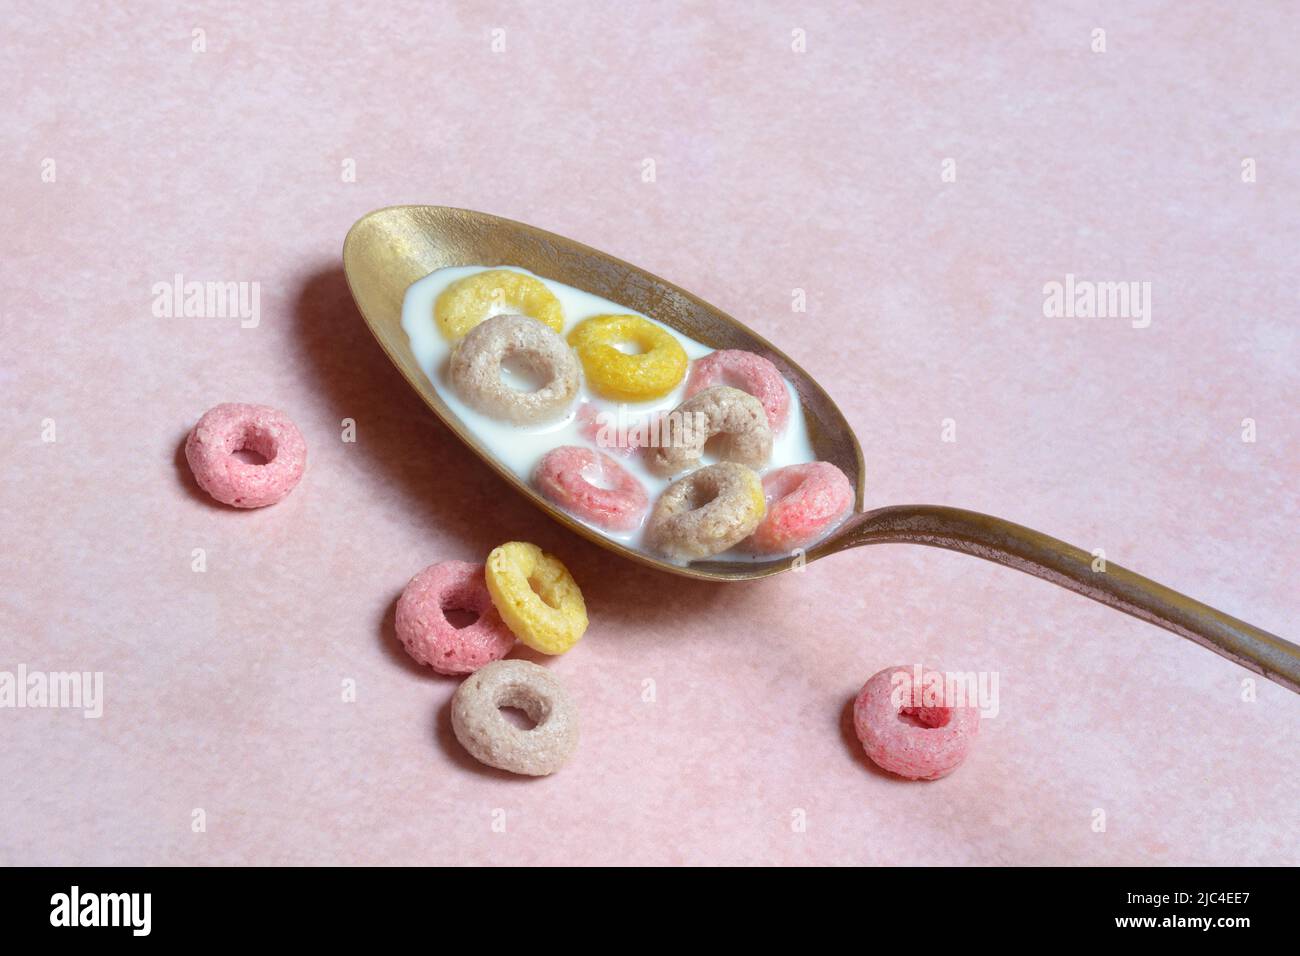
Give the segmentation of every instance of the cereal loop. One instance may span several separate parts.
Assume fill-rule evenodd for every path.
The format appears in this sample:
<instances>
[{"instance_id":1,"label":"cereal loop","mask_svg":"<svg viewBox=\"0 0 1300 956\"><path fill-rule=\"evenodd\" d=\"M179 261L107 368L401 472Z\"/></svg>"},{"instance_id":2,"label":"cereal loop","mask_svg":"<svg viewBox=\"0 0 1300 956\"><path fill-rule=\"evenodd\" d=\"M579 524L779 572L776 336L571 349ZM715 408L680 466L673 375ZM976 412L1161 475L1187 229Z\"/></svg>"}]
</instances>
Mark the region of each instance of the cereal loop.
<instances>
[{"instance_id":1,"label":"cereal loop","mask_svg":"<svg viewBox=\"0 0 1300 956\"><path fill-rule=\"evenodd\" d=\"M199 486L216 500L234 507L247 509L264 507L280 501L295 488L305 469L307 451L304 439L295 424L283 413L268 406L239 403L225 403L215 406L203 415L188 435L185 445L186 459ZM247 450L260 455L265 461L259 464L242 460L235 455Z\"/></svg>"},{"instance_id":2,"label":"cereal loop","mask_svg":"<svg viewBox=\"0 0 1300 956\"><path fill-rule=\"evenodd\" d=\"M453 560L430 565L410 580L399 599L396 610L396 634L414 660L444 674L466 674L503 657L511 650L516 640L493 605L485 583L483 565ZM458 629L446 619L449 609L476 614L478 619Z\"/></svg>"},{"instance_id":3,"label":"cereal loop","mask_svg":"<svg viewBox=\"0 0 1300 956\"><path fill-rule=\"evenodd\" d=\"M787 553L809 545L818 540L847 513L854 503L854 490L848 479L839 468L828 462L812 462L778 468L764 475L762 480L768 505L766 516L748 542L757 553Z\"/></svg>"},{"instance_id":4,"label":"cereal loop","mask_svg":"<svg viewBox=\"0 0 1300 956\"><path fill-rule=\"evenodd\" d=\"M635 455L650 443L651 421L665 412L655 412L645 417L643 427L619 428L617 412L609 409L597 408L595 403L584 401L577 408L574 419L580 436L589 441L604 453L616 455L626 458Z\"/></svg>"},{"instance_id":5,"label":"cereal loop","mask_svg":"<svg viewBox=\"0 0 1300 956\"><path fill-rule=\"evenodd\" d=\"M772 454L773 436L765 411L757 399L742 391L726 386L714 386L685 400L667 416L663 443L650 454L648 463L652 470L662 475L675 474L699 465L707 442L716 437L717 456L723 461L734 462L756 469L762 467Z\"/></svg>"},{"instance_id":6,"label":"cereal loop","mask_svg":"<svg viewBox=\"0 0 1300 956\"><path fill-rule=\"evenodd\" d=\"M444 336L454 342L490 316L514 308L548 326L558 334L564 327L563 309L559 301L541 281L533 277L509 270L493 269L468 276L451 283L437 298L434 309L437 323Z\"/></svg>"},{"instance_id":7,"label":"cereal loop","mask_svg":"<svg viewBox=\"0 0 1300 956\"><path fill-rule=\"evenodd\" d=\"M765 502L762 484L757 474L743 465L725 462L698 469L675 482L665 490L656 504L647 523L647 540L654 549L672 560L685 561L713 556L737 544L753 532L765 515Z\"/></svg>"},{"instance_id":8,"label":"cereal loop","mask_svg":"<svg viewBox=\"0 0 1300 956\"><path fill-rule=\"evenodd\" d=\"M854 703L854 728L866 754L880 767L905 778L934 780L953 772L966 758L979 728L980 714L978 708L965 702L961 707L943 699L943 674L907 666L889 667L872 676L862 688Z\"/></svg>"},{"instance_id":9,"label":"cereal loop","mask_svg":"<svg viewBox=\"0 0 1300 956\"><path fill-rule=\"evenodd\" d=\"M539 322L525 316L497 315L477 325L455 345L449 364L449 377L454 388L469 405L484 414L518 424L537 424L557 419L566 414L578 395L580 374L576 359L561 337ZM512 359L537 375L542 385L531 391L521 391L510 386L503 378L503 364Z\"/></svg>"},{"instance_id":10,"label":"cereal loop","mask_svg":"<svg viewBox=\"0 0 1300 956\"><path fill-rule=\"evenodd\" d=\"M565 566L533 544L522 542L508 542L491 551L486 563L486 582L494 604L509 628L523 643L544 654L556 655L565 653L582 637L589 624L581 590Z\"/></svg>"},{"instance_id":11,"label":"cereal loop","mask_svg":"<svg viewBox=\"0 0 1300 956\"><path fill-rule=\"evenodd\" d=\"M578 740L578 721L576 708L564 687L547 669L529 661L507 660L488 664L466 679L452 696L451 723L456 738L472 756L483 764L521 775L544 776L559 770L575 751ZM500 711L507 707L522 710L535 725L528 729L515 726Z\"/></svg>"},{"instance_id":12,"label":"cereal loop","mask_svg":"<svg viewBox=\"0 0 1300 956\"><path fill-rule=\"evenodd\" d=\"M550 451L542 458L534 472L534 481L546 497L578 517L601 528L616 531L628 531L638 527L648 507L648 495L638 479L607 455L578 446L563 446Z\"/></svg>"},{"instance_id":13,"label":"cereal loop","mask_svg":"<svg viewBox=\"0 0 1300 956\"><path fill-rule=\"evenodd\" d=\"M693 362L686 390L687 398L705 389L719 385L736 387L758 399L765 409L772 432L780 432L787 420L790 398L785 382L779 371L771 361L757 354L741 350L717 350Z\"/></svg>"},{"instance_id":14,"label":"cereal loop","mask_svg":"<svg viewBox=\"0 0 1300 956\"><path fill-rule=\"evenodd\" d=\"M568 341L576 350L592 389L607 398L630 402L648 401L665 396L683 380L688 362L685 350L671 334L643 317L632 315L599 315L580 322L569 335ZM615 347L621 343L631 344L640 350L637 354L626 353Z\"/></svg>"}]
</instances>

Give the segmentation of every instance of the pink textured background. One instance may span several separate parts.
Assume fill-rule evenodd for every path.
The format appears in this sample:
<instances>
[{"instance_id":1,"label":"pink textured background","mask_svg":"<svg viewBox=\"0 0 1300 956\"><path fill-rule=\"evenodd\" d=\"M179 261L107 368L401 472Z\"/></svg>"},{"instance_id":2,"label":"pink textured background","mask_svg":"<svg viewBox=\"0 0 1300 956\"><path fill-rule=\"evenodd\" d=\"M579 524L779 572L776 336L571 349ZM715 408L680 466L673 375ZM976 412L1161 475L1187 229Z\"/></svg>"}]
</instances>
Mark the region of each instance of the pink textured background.
<instances>
[{"instance_id":1,"label":"pink textured background","mask_svg":"<svg viewBox=\"0 0 1300 956\"><path fill-rule=\"evenodd\" d=\"M622 564L550 523L472 459L402 383L364 330L338 270L343 234L368 209L406 201L453 204L522 219L612 252L698 292L779 343L827 386L858 432L869 462L869 503L945 502L1012 518L1092 549L1272 631L1297 637L1298 330L1300 14L1293 4L1173 3L944 6L744 5L731 18L701 5L493 4L204 6L79 4L7 14L0 64L3 162L3 532L0 669L104 670L107 702L98 722L67 711L0 710L0 863L582 862L629 863L1300 863L1299 698L1261 680L1255 702L1242 700L1244 671L1183 640L1028 577L957 555L901 545L856 551L765 583L705 587ZM451 738L446 708L455 683L412 666L392 637L392 604L407 578L436 558L476 559L507 538L531 539L564 558L584 586L594 623L580 648L551 664L580 701L585 736L573 762L552 780L516 780L472 764ZM1001 709L963 770L936 785L903 784L867 767L844 717L851 695L879 667L915 660L1001 675ZM196 491L177 449L203 410L227 399L277 404L299 421L311 448L307 477L286 503L254 514L218 508ZM1154 324L1042 317L1042 286L1067 274L1154 283ZM173 277L261 282L263 322L153 317L151 286ZM358 442L339 441L342 418L357 420ZM490 52L491 29L506 29L507 53ZM1257 160L1258 183L1241 182L1242 158ZM807 290L808 313L791 313L792 289ZM1107 30L1107 53L1090 52L1093 27ZM956 419L958 442L940 442L942 419ZM190 571L193 548L207 550L207 573ZM1257 420L1258 442L1240 440L1245 417ZM957 182L940 181L944 158L957 160ZM192 29L206 30L207 52L191 52ZM657 161L657 182L641 181L642 159ZM43 159L57 161L57 182L41 182ZM806 30L807 52L791 52L793 29Z\"/></svg>"}]
</instances>

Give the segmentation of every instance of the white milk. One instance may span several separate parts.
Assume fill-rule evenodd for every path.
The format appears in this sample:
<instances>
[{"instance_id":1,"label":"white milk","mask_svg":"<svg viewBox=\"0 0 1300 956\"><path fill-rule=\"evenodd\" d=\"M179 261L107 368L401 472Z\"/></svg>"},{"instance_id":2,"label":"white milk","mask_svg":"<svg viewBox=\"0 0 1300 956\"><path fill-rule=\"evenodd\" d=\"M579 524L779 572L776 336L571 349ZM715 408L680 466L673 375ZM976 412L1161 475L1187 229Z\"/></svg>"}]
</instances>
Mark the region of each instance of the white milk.
<instances>
[{"instance_id":1,"label":"white milk","mask_svg":"<svg viewBox=\"0 0 1300 956\"><path fill-rule=\"evenodd\" d=\"M607 412L611 419L619 414L620 403L595 395L582 380L579 398L566 418L543 425L522 426L494 419L466 405L454 391L447 372L453 344L445 339L434 318L434 303L443 290L455 280L495 267L530 275L535 274L512 266L467 266L440 269L412 284L405 293L401 321L415 359L449 408L501 463L530 485L533 469L547 451L566 444L594 448L595 443L580 433L575 414L582 402L591 402L597 411ZM774 437L773 453L765 470L815 460L807 432L804 411L789 381L785 383L790 396L790 412L784 429ZM582 320L600 314L640 314L622 305L541 276L536 276L562 304L565 319L564 336ZM664 479L647 469L639 452L624 456L619 449L595 449L606 454L638 478L646 489L652 504L673 479ZM632 424L656 412L673 410L684 398L685 380L663 399L638 403L622 403L624 418ZM643 527L629 532L610 532L583 521L601 534L636 549L651 553L643 545ZM714 350L656 321L682 345L689 359L699 359ZM751 555L730 551L718 558L752 559ZM512 383L521 389L530 386L525 378ZM515 377L508 368L504 371L508 383ZM706 454L704 464L717 460Z\"/></svg>"}]
</instances>

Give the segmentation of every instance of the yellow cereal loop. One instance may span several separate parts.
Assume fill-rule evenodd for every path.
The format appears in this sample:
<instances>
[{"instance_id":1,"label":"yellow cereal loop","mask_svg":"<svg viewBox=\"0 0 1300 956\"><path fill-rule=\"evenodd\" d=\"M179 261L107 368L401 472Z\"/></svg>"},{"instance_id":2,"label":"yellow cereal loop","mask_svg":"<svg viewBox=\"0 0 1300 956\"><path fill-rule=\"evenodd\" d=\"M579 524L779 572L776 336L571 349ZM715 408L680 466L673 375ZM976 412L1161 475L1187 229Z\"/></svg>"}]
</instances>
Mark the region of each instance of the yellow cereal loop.
<instances>
[{"instance_id":1,"label":"yellow cereal loop","mask_svg":"<svg viewBox=\"0 0 1300 956\"><path fill-rule=\"evenodd\" d=\"M599 315L579 323L569 335L568 341L576 350L592 389L605 397L623 401L645 401L663 397L681 382L686 372L688 358L681 344L667 331L644 318L633 315ZM621 343L630 343L640 350L639 354L628 354L615 347Z\"/></svg>"},{"instance_id":2,"label":"yellow cereal loop","mask_svg":"<svg viewBox=\"0 0 1300 956\"><path fill-rule=\"evenodd\" d=\"M437 298L434 309L436 321L445 338L456 341L485 319L507 307L513 308L543 323L559 334L564 328L564 316L560 302L541 281L530 276L504 269L494 269L474 274L452 282Z\"/></svg>"},{"instance_id":3,"label":"yellow cereal loop","mask_svg":"<svg viewBox=\"0 0 1300 956\"><path fill-rule=\"evenodd\" d=\"M494 549L487 558L485 575L487 587L493 603L502 618L517 638L533 649L545 654L556 655L565 653L582 637L589 625L582 592L563 563L527 542L509 542Z\"/></svg>"}]
</instances>

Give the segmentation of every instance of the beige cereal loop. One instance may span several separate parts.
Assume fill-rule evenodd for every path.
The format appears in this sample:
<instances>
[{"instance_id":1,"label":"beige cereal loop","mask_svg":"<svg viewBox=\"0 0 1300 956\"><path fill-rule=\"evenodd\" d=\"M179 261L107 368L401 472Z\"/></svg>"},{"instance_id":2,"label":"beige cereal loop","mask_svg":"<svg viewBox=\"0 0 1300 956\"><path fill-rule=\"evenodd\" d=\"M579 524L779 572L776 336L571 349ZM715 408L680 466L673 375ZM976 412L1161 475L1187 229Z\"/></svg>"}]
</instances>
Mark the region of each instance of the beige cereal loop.
<instances>
[{"instance_id":1,"label":"beige cereal loop","mask_svg":"<svg viewBox=\"0 0 1300 956\"><path fill-rule=\"evenodd\" d=\"M758 400L741 390L727 386L716 386L704 390L685 400L667 416L664 444L654 449L648 460L650 467L660 475L673 475L694 467L700 463L706 443L714 437L721 437L716 444L720 459L758 469L767 463L772 451L773 437L766 411Z\"/></svg>"},{"instance_id":2,"label":"beige cereal loop","mask_svg":"<svg viewBox=\"0 0 1300 956\"><path fill-rule=\"evenodd\" d=\"M544 667L522 660L502 660L488 664L469 676L453 694L451 715L454 734L467 751L481 763L521 775L544 776L555 772L565 764L576 748L578 737L578 721L575 707L563 685ZM500 712L503 707L519 708L536 724L530 730L517 727Z\"/></svg>"},{"instance_id":3,"label":"beige cereal loop","mask_svg":"<svg viewBox=\"0 0 1300 956\"><path fill-rule=\"evenodd\" d=\"M450 379L458 394L475 409L493 417L519 424L536 424L558 419L566 413L577 397L580 372L577 358L562 337L541 323L525 316L497 315L472 328L455 347L450 362ZM543 379L541 387L533 391L517 391L502 379L502 362L515 358Z\"/></svg>"},{"instance_id":4,"label":"beige cereal loop","mask_svg":"<svg viewBox=\"0 0 1300 956\"><path fill-rule=\"evenodd\" d=\"M762 520L766 511L764 490L759 476L749 468L732 462L721 462L692 472L672 484L663 492L647 522L647 540L654 549L672 560L685 561L713 556L732 547L751 534Z\"/></svg>"}]
</instances>

